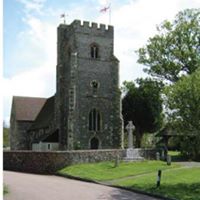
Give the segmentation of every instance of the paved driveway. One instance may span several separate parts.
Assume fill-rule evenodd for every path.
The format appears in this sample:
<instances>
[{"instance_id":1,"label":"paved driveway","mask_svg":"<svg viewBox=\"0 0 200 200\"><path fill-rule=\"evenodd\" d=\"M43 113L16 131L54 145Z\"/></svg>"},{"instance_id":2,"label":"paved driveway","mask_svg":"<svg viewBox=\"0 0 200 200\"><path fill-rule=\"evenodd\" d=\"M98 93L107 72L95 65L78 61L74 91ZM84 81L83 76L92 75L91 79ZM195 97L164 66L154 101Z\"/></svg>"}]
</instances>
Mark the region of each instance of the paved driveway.
<instances>
[{"instance_id":1,"label":"paved driveway","mask_svg":"<svg viewBox=\"0 0 200 200\"><path fill-rule=\"evenodd\" d=\"M3 176L4 174L4 184L8 186L9 194L5 194L4 200L103 200L101 199L108 200L156 200L156 198L149 197L144 195L138 194L124 190L110 187L96 184L78 181L50 175L38 175L22 173L8 171L4 171Z\"/></svg>"}]
</instances>

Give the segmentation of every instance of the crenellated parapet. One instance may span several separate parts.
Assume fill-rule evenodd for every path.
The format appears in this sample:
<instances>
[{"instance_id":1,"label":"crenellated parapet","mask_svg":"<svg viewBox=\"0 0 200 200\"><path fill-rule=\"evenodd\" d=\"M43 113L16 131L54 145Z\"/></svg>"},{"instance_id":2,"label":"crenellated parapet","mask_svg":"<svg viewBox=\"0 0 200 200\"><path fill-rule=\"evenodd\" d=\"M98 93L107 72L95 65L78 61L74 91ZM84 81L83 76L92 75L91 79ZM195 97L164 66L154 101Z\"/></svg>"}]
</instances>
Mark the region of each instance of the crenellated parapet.
<instances>
[{"instance_id":1,"label":"crenellated parapet","mask_svg":"<svg viewBox=\"0 0 200 200\"><path fill-rule=\"evenodd\" d=\"M72 28L76 31L74 32L89 33L109 35L112 37L113 37L113 33L114 29L113 26L109 25L108 26L104 24L100 24L92 22L86 21L75 20L69 25L62 24L58 27L63 28L71 29Z\"/></svg>"},{"instance_id":2,"label":"crenellated parapet","mask_svg":"<svg viewBox=\"0 0 200 200\"><path fill-rule=\"evenodd\" d=\"M85 21L81 22L80 20L75 20L70 24L76 27L84 28L88 29L87 28L95 30L108 31L113 31L113 26L109 25L107 26L104 24L100 24L93 22Z\"/></svg>"}]
</instances>

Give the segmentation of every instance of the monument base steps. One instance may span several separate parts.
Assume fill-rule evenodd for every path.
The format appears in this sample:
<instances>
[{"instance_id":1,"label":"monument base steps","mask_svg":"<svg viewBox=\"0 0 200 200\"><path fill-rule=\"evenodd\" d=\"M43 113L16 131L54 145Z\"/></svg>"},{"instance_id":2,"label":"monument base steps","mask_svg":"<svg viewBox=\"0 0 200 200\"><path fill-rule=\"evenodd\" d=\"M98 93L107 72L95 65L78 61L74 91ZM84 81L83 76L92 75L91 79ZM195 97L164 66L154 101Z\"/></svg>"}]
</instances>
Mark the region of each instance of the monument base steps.
<instances>
[{"instance_id":1,"label":"monument base steps","mask_svg":"<svg viewBox=\"0 0 200 200\"><path fill-rule=\"evenodd\" d=\"M139 149L129 148L127 149L126 150L126 157L122 160L128 162L135 161L139 161L146 160L142 157L141 157Z\"/></svg>"}]
</instances>

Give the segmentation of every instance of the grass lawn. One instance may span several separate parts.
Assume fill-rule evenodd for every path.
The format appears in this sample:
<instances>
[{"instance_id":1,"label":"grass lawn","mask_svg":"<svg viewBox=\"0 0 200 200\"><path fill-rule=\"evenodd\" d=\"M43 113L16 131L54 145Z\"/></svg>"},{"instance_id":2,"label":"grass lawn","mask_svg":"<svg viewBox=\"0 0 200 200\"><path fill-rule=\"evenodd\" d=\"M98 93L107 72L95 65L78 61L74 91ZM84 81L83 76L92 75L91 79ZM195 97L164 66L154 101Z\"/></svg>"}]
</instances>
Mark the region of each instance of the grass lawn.
<instances>
[{"instance_id":1,"label":"grass lawn","mask_svg":"<svg viewBox=\"0 0 200 200\"><path fill-rule=\"evenodd\" d=\"M177 169L164 171L162 172L161 183L161 187L157 189L155 186L156 180L156 173L147 174L142 176L133 178L131 179L115 182L115 185L125 186L128 187L135 188L147 191L152 193L161 194L161 195L182 200L200 200L200 168L186 168L182 169Z\"/></svg>"},{"instance_id":2,"label":"grass lawn","mask_svg":"<svg viewBox=\"0 0 200 200\"><path fill-rule=\"evenodd\" d=\"M171 166L167 166L165 162L157 161L143 161L141 162L121 162L119 166L118 167L114 167L114 163L112 162L104 162L96 163L82 164L70 166L63 169L58 172L61 174L66 174L78 177L90 179L98 181L104 181L122 178L125 177L137 175L141 174L154 172L158 170L159 169L163 170L178 167L180 166L176 164L172 164Z\"/></svg>"},{"instance_id":3,"label":"grass lawn","mask_svg":"<svg viewBox=\"0 0 200 200\"><path fill-rule=\"evenodd\" d=\"M167 165L166 162L158 161L144 161L140 162L121 162L119 166L114 168L114 162L104 162L98 163L80 164L67 167L59 171L60 174L65 174L97 181L108 182L114 185L118 185L127 187L134 188L168 197L175 198L179 200L200 200L200 168L184 168L179 165L174 163L170 166ZM157 172L160 168L162 171L161 184L160 188L156 188Z\"/></svg>"}]
</instances>

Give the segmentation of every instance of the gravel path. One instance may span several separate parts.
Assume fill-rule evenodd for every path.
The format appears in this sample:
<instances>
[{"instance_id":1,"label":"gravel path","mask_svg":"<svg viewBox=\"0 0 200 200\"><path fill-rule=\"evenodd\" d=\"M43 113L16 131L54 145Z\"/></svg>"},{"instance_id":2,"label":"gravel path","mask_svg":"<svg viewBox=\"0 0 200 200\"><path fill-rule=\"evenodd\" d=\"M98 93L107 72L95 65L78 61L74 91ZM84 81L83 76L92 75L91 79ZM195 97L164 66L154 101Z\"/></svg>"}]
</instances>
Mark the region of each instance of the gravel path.
<instances>
[{"instance_id":1,"label":"gravel path","mask_svg":"<svg viewBox=\"0 0 200 200\"><path fill-rule=\"evenodd\" d=\"M8 171L4 171L3 175L4 177L4 184L8 186L9 194L5 195L4 200L103 200L101 199L108 200L154 200L159 199L136 193L120 189L110 187L96 184L83 182L64 178L56 176L46 175L38 175L22 173Z\"/></svg>"}]
</instances>

